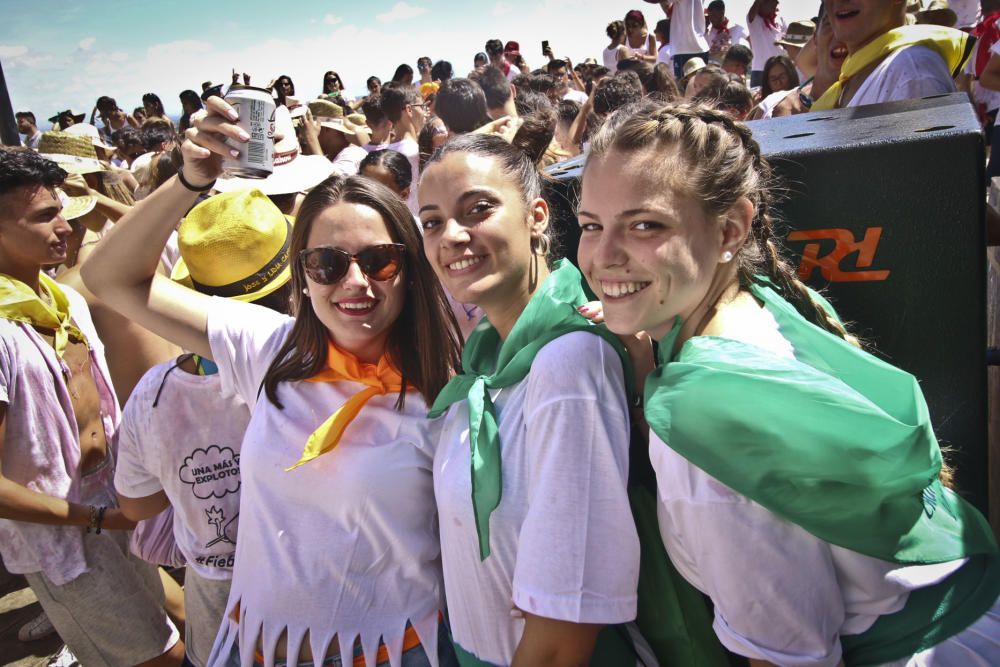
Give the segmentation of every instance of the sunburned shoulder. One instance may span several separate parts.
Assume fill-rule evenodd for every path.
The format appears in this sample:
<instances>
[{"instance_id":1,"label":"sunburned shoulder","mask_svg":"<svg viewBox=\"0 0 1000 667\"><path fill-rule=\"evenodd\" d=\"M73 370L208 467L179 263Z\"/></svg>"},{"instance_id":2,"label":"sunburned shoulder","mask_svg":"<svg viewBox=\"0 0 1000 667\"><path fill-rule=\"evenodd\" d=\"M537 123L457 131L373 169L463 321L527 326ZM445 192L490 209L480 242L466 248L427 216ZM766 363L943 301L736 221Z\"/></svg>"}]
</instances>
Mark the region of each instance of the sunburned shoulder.
<instances>
[{"instance_id":1,"label":"sunburned shoulder","mask_svg":"<svg viewBox=\"0 0 1000 667\"><path fill-rule=\"evenodd\" d=\"M720 337L735 340L764 349L782 357L793 357L793 350L789 341L782 335L777 322L770 311L748 292L740 291L734 299L720 306L716 314L701 333L701 335Z\"/></svg>"}]
</instances>

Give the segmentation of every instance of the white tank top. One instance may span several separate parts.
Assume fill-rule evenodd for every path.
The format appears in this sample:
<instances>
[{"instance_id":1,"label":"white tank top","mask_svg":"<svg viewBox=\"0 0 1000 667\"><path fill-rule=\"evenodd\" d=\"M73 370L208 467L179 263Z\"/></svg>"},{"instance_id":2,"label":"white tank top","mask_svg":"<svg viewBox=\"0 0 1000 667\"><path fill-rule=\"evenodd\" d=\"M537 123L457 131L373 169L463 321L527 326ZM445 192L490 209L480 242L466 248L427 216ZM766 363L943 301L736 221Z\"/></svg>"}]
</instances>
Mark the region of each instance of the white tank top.
<instances>
[{"instance_id":1,"label":"white tank top","mask_svg":"<svg viewBox=\"0 0 1000 667\"><path fill-rule=\"evenodd\" d=\"M616 47L604 49L602 54L604 66L613 74L617 71L618 63L618 53L622 46L616 46Z\"/></svg>"}]
</instances>

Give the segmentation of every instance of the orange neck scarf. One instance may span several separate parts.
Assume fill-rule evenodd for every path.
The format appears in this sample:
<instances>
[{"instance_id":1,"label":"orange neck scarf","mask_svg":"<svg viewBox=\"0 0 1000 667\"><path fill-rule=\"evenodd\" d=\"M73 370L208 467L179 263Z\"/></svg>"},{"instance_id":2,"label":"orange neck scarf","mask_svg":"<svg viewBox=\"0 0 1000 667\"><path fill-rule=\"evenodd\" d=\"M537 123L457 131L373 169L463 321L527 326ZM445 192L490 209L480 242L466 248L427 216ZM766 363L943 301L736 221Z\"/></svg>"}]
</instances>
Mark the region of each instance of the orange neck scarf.
<instances>
[{"instance_id":1,"label":"orange neck scarf","mask_svg":"<svg viewBox=\"0 0 1000 667\"><path fill-rule=\"evenodd\" d=\"M366 385L367 388L352 397L322 424L308 439L301 457L298 462L286 470L292 470L335 448L339 442L344 431L359 413L363 406L374 396L403 391L403 378L385 353L376 364L362 363L353 355L340 349L331 340L328 344L327 361L327 368L305 381L308 382L325 382L350 381ZM416 390L408 385L407 390Z\"/></svg>"}]
</instances>

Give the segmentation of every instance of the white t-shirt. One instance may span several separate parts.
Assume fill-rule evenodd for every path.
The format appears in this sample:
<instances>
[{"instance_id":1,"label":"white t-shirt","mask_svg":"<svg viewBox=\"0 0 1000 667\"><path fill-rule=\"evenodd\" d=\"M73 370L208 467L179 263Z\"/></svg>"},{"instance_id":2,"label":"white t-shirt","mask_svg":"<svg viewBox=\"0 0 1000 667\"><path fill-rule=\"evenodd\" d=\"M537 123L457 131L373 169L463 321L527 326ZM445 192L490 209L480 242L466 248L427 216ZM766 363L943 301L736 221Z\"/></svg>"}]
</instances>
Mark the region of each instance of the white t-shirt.
<instances>
[{"instance_id":1,"label":"white t-shirt","mask_svg":"<svg viewBox=\"0 0 1000 667\"><path fill-rule=\"evenodd\" d=\"M362 160L367 156L368 152L363 148L354 144L348 144L335 158L332 162L333 166L332 173L344 176L349 176L357 174Z\"/></svg>"},{"instance_id":2,"label":"white t-shirt","mask_svg":"<svg viewBox=\"0 0 1000 667\"><path fill-rule=\"evenodd\" d=\"M674 565L686 580L713 599L715 613L714 630L725 647L746 657L789 666L835 666L843 657L839 637L867 631L879 616L902 610L910 591L941 581L961 567L965 560L933 565L907 567L873 558L824 542L797 525L785 521L688 462L650 430L650 458L657 476L659 533Z\"/></svg>"},{"instance_id":3,"label":"white t-shirt","mask_svg":"<svg viewBox=\"0 0 1000 667\"><path fill-rule=\"evenodd\" d=\"M749 46L746 28L738 24L730 22L725 30L720 30L710 26L706 31L705 36L709 46L709 50L719 52L723 57L730 47L738 44Z\"/></svg>"},{"instance_id":4,"label":"white t-shirt","mask_svg":"<svg viewBox=\"0 0 1000 667\"><path fill-rule=\"evenodd\" d=\"M865 80L846 106L851 107L894 101L920 98L933 95L956 92L954 81L944 61L935 51L923 46L911 46L893 52L880 63Z\"/></svg>"},{"instance_id":5,"label":"white t-shirt","mask_svg":"<svg viewBox=\"0 0 1000 667\"><path fill-rule=\"evenodd\" d=\"M949 7L955 12L957 19L954 28L968 28L976 25L982 19L980 0L950 0Z\"/></svg>"},{"instance_id":6,"label":"white t-shirt","mask_svg":"<svg viewBox=\"0 0 1000 667\"><path fill-rule=\"evenodd\" d=\"M657 56L657 64L664 63L672 66L673 49L671 43L668 43L659 48Z\"/></svg>"},{"instance_id":7,"label":"white t-shirt","mask_svg":"<svg viewBox=\"0 0 1000 667\"><path fill-rule=\"evenodd\" d=\"M359 636L366 655L374 656L381 636L397 665L407 622L411 621L424 646L436 647L439 611L443 609L440 554L432 479L432 462L426 403L418 393L408 393L403 413L395 410L396 393L372 397L346 429L337 448L291 471L285 471L299 460L308 437L349 399L366 388L357 382L285 382L277 390L284 410L269 402L261 386L267 369L291 330L293 319L262 307L215 297L206 328L224 393L240 395L252 409L240 457L242 479L240 531L227 619L238 602L241 610L239 625L229 620L220 631L210 664L223 665L238 637L243 664L250 664L261 627L268 655L282 630L288 629L288 652L293 655L308 630L313 655L324 655L329 638L338 635L344 664L351 664L355 637Z\"/></svg>"},{"instance_id":8,"label":"white t-shirt","mask_svg":"<svg viewBox=\"0 0 1000 667\"><path fill-rule=\"evenodd\" d=\"M629 423L621 362L611 347L597 335L578 331L555 339L539 351L526 378L515 385L490 392L497 412L502 454L502 499L490 519L491 556L481 562L471 497L468 401L457 402L440 419L441 435L434 463L434 483L439 515L449 615L455 642L481 659L499 665L510 665L524 627L523 619L510 616L514 607L539 616L573 622L610 624L630 621L636 616L639 546L626 492L628 469Z\"/></svg>"},{"instance_id":9,"label":"white t-shirt","mask_svg":"<svg viewBox=\"0 0 1000 667\"><path fill-rule=\"evenodd\" d=\"M564 95L562 99L576 102L582 105L588 100L588 95L584 92L570 87Z\"/></svg>"},{"instance_id":10,"label":"white t-shirt","mask_svg":"<svg viewBox=\"0 0 1000 667\"><path fill-rule=\"evenodd\" d=\"M709 51L708 42L705 37L705 20L704 7L701 0L675 0L670 21L670 42L676 54L699 54Z\"/></svg>"},{"instance_id":11,"label":"white t-shirt","mask_svg":"<svg viewBox=\"0 0 1000 667\"><path fill-rule=\"evenodd\" d=\"M787 32L787 21L780 13L775 16L775 27L768 26L760 15L756 15L753 20L748 22L748 33L753 56L751 70L756 71L763 71L765 64L770 57L786 54L785 50L779 45L774 44Z\"/></svg>"},{"instance_id":12,"label":"white t-shirt","mask_svg":"<svg viewBox=\"0 0 1000 667\"><path fill-rule=\"evenodd\" d=\"M172 360L153 367L142 378L133 391L124 409L118 442L119 459L115 477L116 491L129 498L140 498L164 491L174 510L173 529L176 543L189 566L204 578L215 580L230 579L234 560L240 502L240 449L250 413L244 401L237 396L222 397L219 375L195 375L175 367L176 361Z\"/></svg>"},{"instance_id":13,"label":"white t-shirt","mask_svg":"<svg viewBox=\"0 0 1000 667\"><path fill-rule=\"evenodd\" d=\"M409 138L405 138L401 140L390 144L386 148L399 152L407 158L411 166L412 178L409 196L407 200L407 205L412 214L416 217L419 211L418 196L418 189L420 173L419 154L419 146L417 142Z\"/></svg>"}]
</instances>

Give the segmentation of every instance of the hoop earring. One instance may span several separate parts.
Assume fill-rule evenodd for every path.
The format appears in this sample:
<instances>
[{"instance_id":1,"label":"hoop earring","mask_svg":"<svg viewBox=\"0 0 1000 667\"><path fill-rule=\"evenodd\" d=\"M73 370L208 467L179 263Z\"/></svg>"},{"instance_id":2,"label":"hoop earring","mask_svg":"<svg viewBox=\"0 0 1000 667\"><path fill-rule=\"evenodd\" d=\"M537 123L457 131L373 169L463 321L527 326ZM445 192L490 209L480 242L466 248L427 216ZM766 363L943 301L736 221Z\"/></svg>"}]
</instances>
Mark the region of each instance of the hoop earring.
<instances>
[{"instance_id":1,"label":"hoop earring","mask_svg":"<svg viewBox=\"0 0 1000 667\"><path fill-rule=\"evenodd\" d=\"M531 251L534 256L546 256L549 254L551 247L550 239L545 234L539 234L531 237Z\"/></svg>"}]
</instances>

